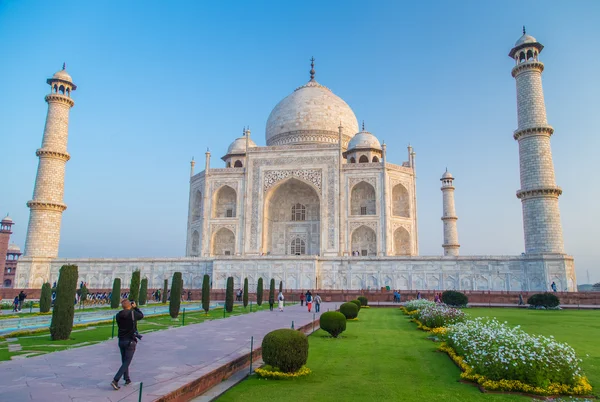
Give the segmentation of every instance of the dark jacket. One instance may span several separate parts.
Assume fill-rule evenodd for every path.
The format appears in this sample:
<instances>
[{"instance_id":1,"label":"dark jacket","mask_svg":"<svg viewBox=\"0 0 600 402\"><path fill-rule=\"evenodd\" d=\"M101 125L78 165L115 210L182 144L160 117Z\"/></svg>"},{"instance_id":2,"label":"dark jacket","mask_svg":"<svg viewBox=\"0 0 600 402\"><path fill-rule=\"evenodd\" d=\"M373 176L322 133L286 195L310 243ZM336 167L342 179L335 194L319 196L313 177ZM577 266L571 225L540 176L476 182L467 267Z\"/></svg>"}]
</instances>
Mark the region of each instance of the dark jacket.
<instances>
[{"instance_id":1,"label":"dark jacket","mask_svg":"<svg viewBox=\"0 0 600 402\"><path fill-rule=\"evenodd\" d=\"M142 320L144 316L140 309L136 307L130 310L121 310L116 316L116 320L118 327L118 335L119 339L135 340L134 335L137 329L137 327L134 321L132 315L132 311L136 322L137 321Z\"/></svg>"}]
</instances>

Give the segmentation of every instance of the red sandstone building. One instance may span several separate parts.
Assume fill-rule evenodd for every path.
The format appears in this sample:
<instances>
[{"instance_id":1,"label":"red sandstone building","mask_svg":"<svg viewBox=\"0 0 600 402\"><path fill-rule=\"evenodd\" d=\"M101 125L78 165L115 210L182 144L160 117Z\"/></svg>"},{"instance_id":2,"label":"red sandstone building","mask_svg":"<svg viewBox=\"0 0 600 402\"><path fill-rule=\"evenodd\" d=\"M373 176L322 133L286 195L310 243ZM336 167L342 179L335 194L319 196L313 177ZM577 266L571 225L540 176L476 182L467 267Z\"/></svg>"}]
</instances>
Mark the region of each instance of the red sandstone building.
<instances>
[{"instance_id":1,"label":"red sandstone building","mask_svg":"<svg viewBox=\"0 0 600 402\"><path fill-rule=\"evenodd\" d=\"M0 223L0 287L11 288L14 286L15 279L18 260L22 253L17 245L13 244L9 244L10 238L12 231L13 220L7 215Z\"/></svg>"}]
</instances>

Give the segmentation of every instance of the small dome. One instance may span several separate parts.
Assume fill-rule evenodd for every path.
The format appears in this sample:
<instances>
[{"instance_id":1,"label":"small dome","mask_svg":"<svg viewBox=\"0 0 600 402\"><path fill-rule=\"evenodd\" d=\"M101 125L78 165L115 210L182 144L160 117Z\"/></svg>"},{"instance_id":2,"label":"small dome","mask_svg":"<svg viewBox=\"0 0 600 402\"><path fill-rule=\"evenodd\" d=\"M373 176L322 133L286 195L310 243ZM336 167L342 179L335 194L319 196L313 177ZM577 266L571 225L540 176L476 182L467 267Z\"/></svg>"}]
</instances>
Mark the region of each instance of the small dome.
<instances>
[{"instance_id":1,"label":"small dome","mask_svg":"<svg viewBox=\"0 0 600 402\"><path fill-rule=\"evenodd\" d=\"M348 145L348 150L355 149L361 149L359 148L368 149L374 149L381 150L382 148L378 139L371 133L366 131L362 131L355 135L350 141Z\"/></svg>"},{"instance_id":2,"label":"small dome","mask_svg":"<svg viewBox=\"0 0 600 402\"><path fill-rule=\"evenodd\" d=\"M523 34L517 41L515 44L515 47L517 47L524 44L533 43L537 43L537 39L532 36L527 34Z\"/></svg>"},{"instance_id":3,"label":"small dome","mask_svg":"<svg viewBox=\"0 0 600 402\"><path fill-rule=\"evenodd\" d=\"M54 79L58 79L72 83L73 81L71 76L63 69L55 73L52 78Z\"/></svg>"},{"instance_id":4,"label":"small dome","mask_svg":"<svg viewBox=\"0 0 600 402\"><path fill-rule=\"evenodd\" d=\"M453 179L453 177L451 173L447 170L446 170L442 177L442 179Z\"/></svg>"},{"instance_id":5,"label":"small dome","mask_svg":"<svg viewBox=\"0 0 600 402\"><path fill-rule=\"evenodd\" d=\"M21 251L20 247L18 245L14 244L9 244L8 248L8 252L20 253Z\"/></svg>"},{"instance_id":6,"label":"small dome","mask_svg":"<svg viewBox=\"0 0 600 402\"><path fill-rule=\"evenodd\" d=\"M228 156L230 154L245 154L246 152L246 138L247 137L243 136L236 139L232 142L228 148L227 152ZM257 146L255 142L251 139L248 139L248 147L255 147Z\"/></svg>"},{"instance_id":7,"label":"small dome","mask_svg":"<svg viewBox=\"0 0 600 402\"><path fill-rule=\"evenodd\" d=\"M6 223L13 223L13 221L7 213L6 217L3 218L1 222Z\"/></svg>"}]
</instances>

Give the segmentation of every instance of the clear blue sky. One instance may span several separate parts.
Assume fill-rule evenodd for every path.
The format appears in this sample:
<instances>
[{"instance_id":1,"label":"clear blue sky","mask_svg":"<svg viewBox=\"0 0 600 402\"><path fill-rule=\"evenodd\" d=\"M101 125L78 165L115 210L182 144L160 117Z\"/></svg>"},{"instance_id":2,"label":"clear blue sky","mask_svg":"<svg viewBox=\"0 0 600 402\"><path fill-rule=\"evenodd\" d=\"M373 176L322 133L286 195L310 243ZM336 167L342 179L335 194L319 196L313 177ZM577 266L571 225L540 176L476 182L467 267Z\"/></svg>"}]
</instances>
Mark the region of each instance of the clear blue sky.
<instances>
[{"instance_id":1,"label":"clear blue sky","mask_svg":"<svg viewBox=\"0 0 600 402\"><path fill-rule=\"evenodd\" d=\"M564 191L560 201L566 251L575 257L579 282L600 281L600 208L600 186L594 184L598 168L600 68L600 1L405 2L397 1L252 2L208 1L30 1L0 0L0 76L5 78L0 95L0 165L1 179L0 211L10 213L16 223L13 241L23 247L29 212L25 204L31 198L37 165L35 150L40 146L47 107L43 99L48 90L45 81L66 62L77 86L71 117L65 198L68 208L64 214L60 253L62 257L101 257L180 256L184 254L188 196L189 162L193 155L202 169L206 147L211 147L214 168L223 166L219 158L247 124L257 144L264 145L265 120L277 102L308 80L309 58L315 56L317 79L346 101L371 132L387 143L390 162L402 163L409 141L417 151L420 255L442 254L441 192L439 179L447 166L455 176L459 236L462 255L515 255L524 251L521 206L514 194L519 187L518 147L511 134L516 127L516 96L509 50L520 35L522 25L546 47L539 58L547 65L543 77L549 123L556 129L552 141L557 181Z\"/></svg>"}]
</instances>

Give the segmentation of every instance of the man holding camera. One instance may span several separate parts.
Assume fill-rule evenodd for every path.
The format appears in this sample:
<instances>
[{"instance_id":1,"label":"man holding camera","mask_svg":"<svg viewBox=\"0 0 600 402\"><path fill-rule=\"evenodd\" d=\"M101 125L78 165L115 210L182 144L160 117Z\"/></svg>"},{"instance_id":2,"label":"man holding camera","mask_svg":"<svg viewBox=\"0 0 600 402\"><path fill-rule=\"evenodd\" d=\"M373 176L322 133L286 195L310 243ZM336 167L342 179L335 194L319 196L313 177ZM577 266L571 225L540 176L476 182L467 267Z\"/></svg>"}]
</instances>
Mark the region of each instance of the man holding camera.
<instances>
[{"instance_id":1,"label":"man holding camera","mask_svg":"<svg viewBox=\"0 0 600 402\"><path fill-rule=\"evenodd\" d=\"M121 355L122 364L110 385L116 390L120 389L118 383L122 376L125 381L125 385L129 385L131 381L129 374L129 366L133 358L135 352L137 341L143 337L138 333L136 322L144 318L144 316L137 306L136 302L125 299L121 304L123 308L116 316L116 321L118 325L118 343Z\"/></svg>"}]
</instances>

